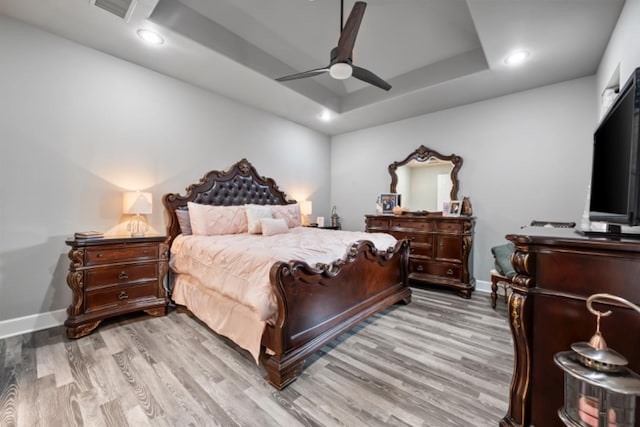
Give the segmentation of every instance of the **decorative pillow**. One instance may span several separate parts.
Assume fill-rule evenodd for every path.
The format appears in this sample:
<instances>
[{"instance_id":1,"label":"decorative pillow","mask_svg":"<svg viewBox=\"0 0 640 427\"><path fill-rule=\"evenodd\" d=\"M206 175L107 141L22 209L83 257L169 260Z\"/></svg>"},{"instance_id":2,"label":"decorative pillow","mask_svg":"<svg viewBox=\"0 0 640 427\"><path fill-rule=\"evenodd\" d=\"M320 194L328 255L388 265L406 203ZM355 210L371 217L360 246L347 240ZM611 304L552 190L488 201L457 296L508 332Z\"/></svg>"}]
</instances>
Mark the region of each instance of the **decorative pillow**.
<instances>
[{"instance_id":1,"label":"decorative pillow","mask_svg":"<svg viewBox=\"0 0 640 427\"><path fill-rule=\"evenodd\" d=\"M277 234L287 233L290 230L286 222L283 218L262 218L258 221L261 223L261 227L263 236L269 236Z\"/></svg>"},{"instance_id":2,"label":"decorative pillow","mask_svg":"<svg viewBox=\"0 0 640 427\"><path fill-rule=\"evenodd\" d=\"M301 226L301 220L300 207L298 203L294 204L280 205L275 205L271 206L271 211L274 218L280 218L284 219L290 229L291 228Z\"/></svg>"},{"instance_id":3,"label":"decorative pillow","mask_svg":"<svg viewBox=\"0 0 640 427\"><path fill-rule=\"evenodd\" d=\"M247 232L248 228L247 220L244 206L214 206L204 205L188 202L188 207L192 232L195 235L211 235L234 234Z\"/></svg>"},{"instance_id":4,"label":"decorative pillow","mask_svg":"<svg viewBox=\"0 0 640 427\"><path fill-rule=\"evenodd\" d=\"M180 228L183 235L189 235L193 234L192 231L190 221L189 211L184 209L178 209L175 211Z\"/></svg>"},{"instance_id":5,"label":"decorative pillow","mask_svg":"<svg viewBox=\"0 0 640 427\"><path fill-rule=\"evenodd\" d=\"M272 218L272 214L270 206L258 205L245 205L245 208L248 225L248 232L253 234L257 234L261 233L261 225L259 220L262 218Z\"/></svg>"},{"instance_id":6,"label":"decorative pillow","mask_svg":"<svg viewBox=\"0 0 640 427\"><path fill-rule=\"evenodd\" d=\"M509 243L497 246L491 248L491 251L495 259L495 264L496 268L500 274L510 279L516 274L516 273L511 263L511 255L515 252L515 247L513 243L509 242Z\"/></svg>"}]
</instances>

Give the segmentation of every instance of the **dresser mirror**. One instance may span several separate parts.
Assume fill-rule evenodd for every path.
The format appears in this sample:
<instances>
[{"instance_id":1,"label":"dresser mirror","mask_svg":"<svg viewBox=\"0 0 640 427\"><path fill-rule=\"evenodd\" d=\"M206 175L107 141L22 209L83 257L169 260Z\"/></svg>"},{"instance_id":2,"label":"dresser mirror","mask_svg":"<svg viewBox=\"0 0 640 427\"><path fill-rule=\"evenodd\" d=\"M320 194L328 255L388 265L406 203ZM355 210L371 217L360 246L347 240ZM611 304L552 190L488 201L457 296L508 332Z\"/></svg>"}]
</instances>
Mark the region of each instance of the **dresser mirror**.
<instances>
[{"instance_id":1,"label":"dresser mirror","mask_svg":"<svg viewBox=\"0 0 640 427\"><path fill-rule=\"evenodd\" d=\"M458 172L462 164L462 158L453 154L445 156L422 145L403 160L391 163L388 168L391 178L390 192L401 194L401 206L406 210L413 212L441 212L443 202L451 200L457 200L459 183L458 178Z\"/></svg>"}]
</instances>

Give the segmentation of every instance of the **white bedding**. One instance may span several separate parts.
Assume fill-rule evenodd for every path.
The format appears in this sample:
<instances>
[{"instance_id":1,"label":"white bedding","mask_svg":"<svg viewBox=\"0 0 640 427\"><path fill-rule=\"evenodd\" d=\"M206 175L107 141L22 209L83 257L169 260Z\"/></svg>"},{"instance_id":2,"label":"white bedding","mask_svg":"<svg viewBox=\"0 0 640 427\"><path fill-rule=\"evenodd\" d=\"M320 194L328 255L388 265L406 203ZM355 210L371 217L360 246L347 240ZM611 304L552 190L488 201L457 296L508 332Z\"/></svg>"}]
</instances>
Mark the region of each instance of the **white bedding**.
<instances>
[{"instance_id":1,"label":"white bedding","mask_svg":"<svg viewBox=\"0 0 640 427\"><path fill-rule=\"evenodd\" d=\"M359 240L371 240L378 250L387 250L398 242L389 234L325 230L307 227L295 227L287 233L265 236L258 234L240 234L209 236L178 235L172 244L170 262L172 270L178 274L175 283L173 298L179 304L185 305L215 331L232 339L239 345L251 352L257 360L260 347L260 337L267 321L273 320L276 314L276 299L269 281L269 271L276 261L302 260L313 266L319 263L327 264L345 257L352 244ZM190 291L199 286L218 294L226 301L224 310L219 310L214 319L204 311L216 309L212 307L204 308L204 302L197 302ZM232 319L234 311L242 311L243 315L236 328ZM243 330L253 337L248 340L237 338L243 335ZM250 327L246 323L250 317L256 323ZM194 309L195 304L201 306L199 310ZM234 310L234 304L241 306Z\"/></svg>"}]
</instances>

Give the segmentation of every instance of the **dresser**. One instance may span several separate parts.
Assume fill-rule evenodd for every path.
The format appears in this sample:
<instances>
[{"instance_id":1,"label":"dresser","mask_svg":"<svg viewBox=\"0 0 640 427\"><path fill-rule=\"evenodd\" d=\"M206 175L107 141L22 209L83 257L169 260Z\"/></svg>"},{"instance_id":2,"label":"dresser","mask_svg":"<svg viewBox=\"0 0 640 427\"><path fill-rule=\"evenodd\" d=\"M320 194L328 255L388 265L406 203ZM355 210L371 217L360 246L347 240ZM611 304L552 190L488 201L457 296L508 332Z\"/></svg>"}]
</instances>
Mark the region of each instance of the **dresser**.
<instances>
[{"instance_id":1,"label":"dresser","mask_svg":"<svg viewBox=\"0 0 640 427\"><path fill-rule=\"evenodd\" d=\"M465 216L451 217L434 214L421 216L405 215L365 215L366 232L383 232L388 233L399 239L406 239L410 240L409 273L409 279L412 284L426 284L442 286L452 288L461 296L468 299L475 288L475 280L472 276L473 269L472 256L473 231L475 222L474 218Z\"/></svg>"},{"instance_id":2,"label":"dresser","mask_svg":"<svg viewBox=\"0 0 640 427\"><path fill-rule=\"evenodd\" d=\"M168 301L163 284L168 268L167 260L168 248L165 235L133 238L125 237L86 239L68 239L65 243L71 247L68 256L71 261L66 281L73 293L73 300L67 311L68 316L65 322L68 338L78 338L88 334L99 325L102 320L114 316L137 311L144 311L152 315L165 315Z\"/></svg>"},{"instance_id":3,"label":"dresser","mask_svg":"<svg viewBox=\"0 0 640 427\"><path fill-rule=\"evenodd\" d=\"M573 230L536 227L531 227L505 237L516 245L512 261L517 274L513 277L508 305L509 324L512 332L515 352L514 368L509 397L509 410L499 424L504 427L514 426L559 427L563 425L556 412L563 404L563 371L552 361L555 353L571 350L571 343L589 340L595 331L596 319L586 308L586 299L594 293L611 293L640 306L640 241L616 240L582 237ZM628 307L607 303L598 304L599 311L611 310L612 314L601 319L601 331L608 345L628 359L630 369L640 373L640 315ZM636 425L640 427L640 411L636 408Z\"/></svg>"}]
</instances>

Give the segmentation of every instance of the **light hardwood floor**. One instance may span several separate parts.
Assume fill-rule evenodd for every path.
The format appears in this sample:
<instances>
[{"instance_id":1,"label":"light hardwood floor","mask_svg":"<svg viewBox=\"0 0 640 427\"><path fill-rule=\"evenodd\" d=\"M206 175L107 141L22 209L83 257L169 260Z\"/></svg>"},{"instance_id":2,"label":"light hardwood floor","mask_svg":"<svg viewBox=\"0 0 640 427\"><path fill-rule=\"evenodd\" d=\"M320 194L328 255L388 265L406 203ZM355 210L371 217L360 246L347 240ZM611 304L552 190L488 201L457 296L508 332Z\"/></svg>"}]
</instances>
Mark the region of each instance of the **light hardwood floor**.
<instances>
[{"instance_id":1,"label":"light hardwood floor","mask_svg":"<svg viewBox=\"0 0 640 427\"><path fill-rule=\"evenodd\" d=\"M234 426L405 426L496 426L507 410L507 398L513 364L513 352L504 301L499 300L497 311L491 309L488 295L476 292L469 301L446 291L414 289L412 304L395 306L375 316L320 350L309 359L301 376L285 390L278 392L263 379L265 373L248 354L226 339L218 336L184 310L173 310L166 316L157 318L141 315L116 318L105 322L89 336L76 340L66 339L63 326L0 340L0 426Z\"/></svg>"}]
</instances>

